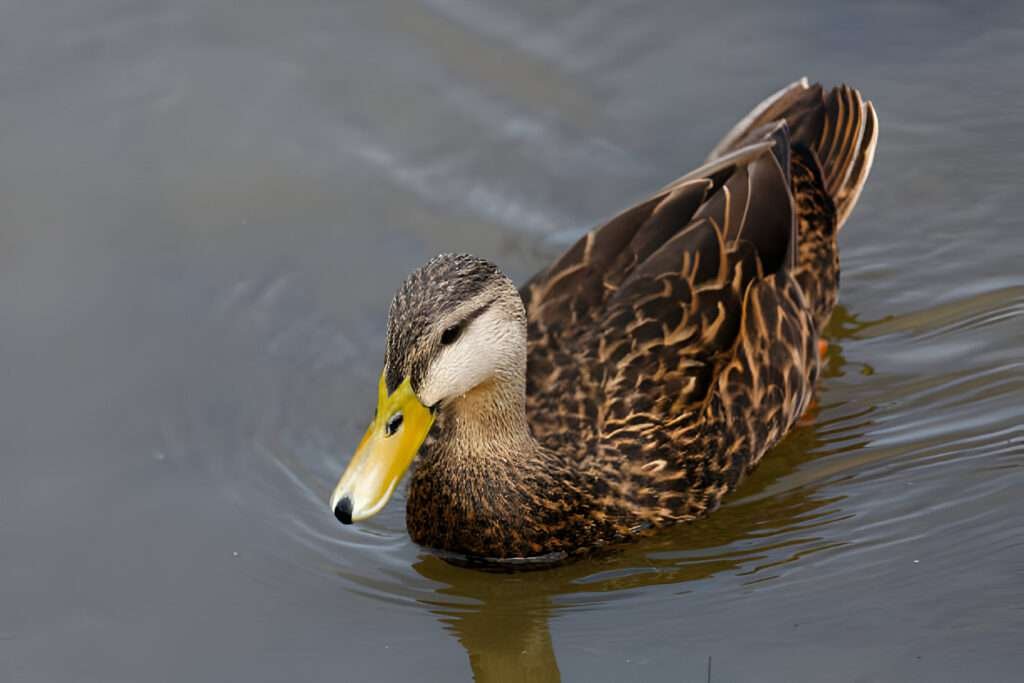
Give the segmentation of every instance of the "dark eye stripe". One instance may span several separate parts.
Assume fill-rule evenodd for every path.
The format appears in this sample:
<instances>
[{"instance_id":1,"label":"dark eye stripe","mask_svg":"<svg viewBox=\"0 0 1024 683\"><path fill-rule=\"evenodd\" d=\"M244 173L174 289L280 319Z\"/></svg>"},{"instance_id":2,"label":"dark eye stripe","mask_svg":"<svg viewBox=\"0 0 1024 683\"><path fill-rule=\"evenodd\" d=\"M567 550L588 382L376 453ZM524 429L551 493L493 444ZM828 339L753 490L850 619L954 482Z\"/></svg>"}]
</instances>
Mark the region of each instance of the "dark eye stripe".
<instances>
[{"instance_id":1,"label":"dark eye stripe","mask_svg":"<svg viewBox=\"0 0 1024 683\"><path fill-rule=\"evenodd\" d=\"M445 329L442 334L440 341L442 345L449 345L458 339L464 329L474 320L480 316L489 309L496 299L495 298L469 313L462 321Z\"/></svg>"},{"instance_id":2,"label":"dark eye stripe","mask_svg":"<svg viewBox=\"0 0 1024 683\"><path fill-rule=\"evenodd\" d=\"M458 339L462 331L462 324L460 323L444 330L441 337L441 345L449 345Z\"/></svg>"}]
</instances>

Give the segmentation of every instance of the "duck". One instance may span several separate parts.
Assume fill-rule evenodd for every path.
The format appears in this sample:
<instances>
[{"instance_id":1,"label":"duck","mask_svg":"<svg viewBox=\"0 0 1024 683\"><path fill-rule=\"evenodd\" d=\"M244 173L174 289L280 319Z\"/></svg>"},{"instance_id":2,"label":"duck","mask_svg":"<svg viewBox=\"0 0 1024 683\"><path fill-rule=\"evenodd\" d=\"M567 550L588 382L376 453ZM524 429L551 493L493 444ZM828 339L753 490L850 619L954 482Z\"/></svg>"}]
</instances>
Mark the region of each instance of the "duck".
<instances>
[{"instance_id":1,"label":"duck","mask_svg":"<svg viewBox=\"0 0 1024 683\"><path fill-rule=\"evenodd\" d=\"M584 235L548 267L519 287L492 262L467 254L441 254L421 266L401 284L390 305L375 414L329 499L330 510L344 525L365 520L382 510L410 468L405 520L411 540L446 556L496 562L573 558L709 514L798 422L811 404L822 365L823 330L837 301L840 270L837 237L857 202L872 167L879 123L872 103L847 84L828 88L803 78L765 99L727 133L701 165Z\"/></svg>"}]
</instances>

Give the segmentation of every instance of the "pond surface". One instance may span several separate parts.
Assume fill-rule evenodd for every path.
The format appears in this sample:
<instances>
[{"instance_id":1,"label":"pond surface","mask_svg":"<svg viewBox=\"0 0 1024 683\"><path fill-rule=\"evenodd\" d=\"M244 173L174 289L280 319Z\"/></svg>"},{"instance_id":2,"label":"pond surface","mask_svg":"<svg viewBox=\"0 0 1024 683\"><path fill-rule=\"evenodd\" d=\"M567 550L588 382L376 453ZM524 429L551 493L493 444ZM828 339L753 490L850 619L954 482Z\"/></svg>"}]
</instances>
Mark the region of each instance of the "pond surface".
<instances>
[{"instance_id":1,"label":"pond surface","mask_svg":"<svg viewBox=\"0 0 1024 683\"><path fill-rule=\"evenodd\" d=\"M123 681L442 680L705 681L748 681L1014 681L1024 665L1024 95L1024 4L1009 2L730 3L509 3L433 0L417 3L20 1L0 9L0 681ZM843 286L815 423L795 430L715 516L604 556L542 572L499 575L452 567L407 540L402 495L367 525L341 528L327 508L328 495L372 412L388 300L406 273L439 251L468 251L492 259L521 281L550 261L580 233L699 163L718 137L763 96L801 76L856 85L878 106L882 132L874 172L842 236Z\"/></svg>"}]
</instances>

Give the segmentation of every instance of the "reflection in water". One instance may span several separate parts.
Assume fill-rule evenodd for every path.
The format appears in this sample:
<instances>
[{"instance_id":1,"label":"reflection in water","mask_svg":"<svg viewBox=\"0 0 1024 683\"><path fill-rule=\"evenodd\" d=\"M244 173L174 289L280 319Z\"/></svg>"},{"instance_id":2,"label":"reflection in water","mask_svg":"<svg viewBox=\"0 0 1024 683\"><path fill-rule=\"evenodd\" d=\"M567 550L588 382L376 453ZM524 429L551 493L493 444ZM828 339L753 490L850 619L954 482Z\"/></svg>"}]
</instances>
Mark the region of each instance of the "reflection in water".
<instances>
[{"instance_id":1,"label":"reflection in water","mask_svg":"<svg viewBox=\"0 0 1024 683\"><path fill-rule=\"evenodd\" d=\"M452 632L466 650L476 681L528 680L533 681L559 681L560 675L549 629L549 618L552 611L552 597L557 594L561 580L546 581L546 572L526 572L502 575L455 567L432 555L425 555L414 567L422 576L447 585L436 592L446 597L429 606L445 626ZM455 598L457 602L451 603L447 598Z\"/></svg>"},{"instance_id":2,"label":"reflection in water","mask_svg":"<svg viewBox=\"0 0 1024 683\"><path fill-rule=\"evenodd\" d=\"M842 498L817 496L821 480L780 483L802 465L826 453L829 433L837 431L837 425L808 422L794 429L769 455L722 508L705 520L664 530L601 555L547 569L501 573L455 566L427 552L413 567L422 577L441 584L434 596L420 599L457 638L466 650L476 681L559 681L560 674L549 628L550 617L560 609L623 597L624 592L654 586L690 583L731 571L753 583L772 579L774 569L810 554L841 546L844 542L824 539L814 531L844 516L837 506ZM840 376L844 370L841 340L865 326L839 305L828 328L831 345L824 372L826 394L828 378ZM844 438L850 439L849 429L843 427Z\"/></svg>"}]
</instances>

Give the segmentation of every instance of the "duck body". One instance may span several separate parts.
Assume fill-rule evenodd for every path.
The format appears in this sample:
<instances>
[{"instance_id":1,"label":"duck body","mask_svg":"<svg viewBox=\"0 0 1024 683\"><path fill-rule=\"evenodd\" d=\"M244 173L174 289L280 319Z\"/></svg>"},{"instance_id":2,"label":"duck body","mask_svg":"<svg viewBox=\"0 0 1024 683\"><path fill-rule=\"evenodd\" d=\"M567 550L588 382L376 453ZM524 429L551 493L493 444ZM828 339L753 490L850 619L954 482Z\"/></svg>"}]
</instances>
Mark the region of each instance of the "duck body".
<instances>
[{"instance_id":1,"label":"duck body","mask_svg":"<svg viewBox=\"0 0 1024 683\"><path fill-rule=\"evenodd\" d=\"M392 304L382 392L392 396L404 380L433 417L413 471L406 509L407 528L416 543L465 556L498 559L577 555L670 524L694 520L708 514L792 427L809 405L820 370L818 342L838 296L839 264L836 236L857 200L870 169L877 138L877 120L872 106L846 85L829 90L800 80L766 100L727 135L702 166L582 237L561 258L518 290L491 263L465 255L438 256L407 279ZM341 483L336 500L347 500Z\"/></svg>"}]
</instances>

